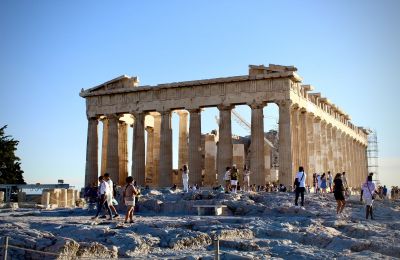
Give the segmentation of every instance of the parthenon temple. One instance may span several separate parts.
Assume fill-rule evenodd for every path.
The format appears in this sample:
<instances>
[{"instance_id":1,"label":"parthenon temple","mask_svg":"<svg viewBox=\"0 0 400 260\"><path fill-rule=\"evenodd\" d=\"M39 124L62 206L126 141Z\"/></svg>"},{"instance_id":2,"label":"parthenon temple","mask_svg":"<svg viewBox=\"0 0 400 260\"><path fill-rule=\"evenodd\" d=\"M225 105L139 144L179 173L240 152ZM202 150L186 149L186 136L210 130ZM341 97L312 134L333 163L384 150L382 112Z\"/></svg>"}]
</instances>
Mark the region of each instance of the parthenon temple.
<instances>
[{"instance_id":1,"label":"parthenon temple","mask_svg":"<svg viewBox=\"0 0 400 260\"><path fill-rule=\"evenodd\" d=\"M279 163L278 178L280 183L291 185L299 166L303 166L308 174L307 184L312 184L312 172L320 173L329 171L333 174L346 171L349 186L358 186L367 177L367 157L366 153L368 132L364 128L355 126L350 120L350 116L320 93L314 92L313 85L304 85L295 66L268 65L250 65L248 75L161 84L153 86L139 86L138 77L121 76L92 88L81 91L80 96L86 99L86 111L88 122L85 186L97 182L98 174L110 173L115 182L122 185L128 175L128 125L133 126L132 147L132 175L139 185L147 185L157 187L171 187L176 181L176 172L173 168L171 115L174 110L179 114L179 167L186 163L190 170L190 185L197 184L201 186L212 186L223 183L225 168L235 163L235 146L232 140L231 110L237 105L248 105L251 109L251 131L248 163L250 167L252 184L264 185L271 172L269 162L265 155L270 146L265 145L263 108L272 102L279 106ZM202 137L201 128L201 110L209 107L217 107L219 111L219 127L216 135ZM99 121L102 122L101 157L99 161Z\"/></svg>"}]
</instances>

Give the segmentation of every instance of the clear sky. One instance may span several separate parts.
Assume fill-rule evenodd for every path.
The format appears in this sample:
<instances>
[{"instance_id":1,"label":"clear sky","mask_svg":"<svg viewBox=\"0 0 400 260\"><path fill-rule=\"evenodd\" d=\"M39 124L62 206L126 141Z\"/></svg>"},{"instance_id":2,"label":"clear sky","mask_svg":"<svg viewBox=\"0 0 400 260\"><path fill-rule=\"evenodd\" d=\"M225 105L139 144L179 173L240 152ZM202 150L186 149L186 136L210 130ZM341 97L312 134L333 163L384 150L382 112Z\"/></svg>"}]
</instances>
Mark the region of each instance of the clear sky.
<instances>
[{"instance_id":1,"label":"clear sky","mask_svg":"<svg viewBox=\"0 0 400 260\"><path fill-rule=\"evenodd\" d=\"M70 1L32 1L2 0L0 7L0 125L8 124L7 133L20 141L17 154L21 159L26 182L55 183L59 178L78 186L83 186L85 165L87 125L84 100L78 96L81 89L92 87L123 74L139 76L142 85L248 74L248 64L270 64L295 65L305 84L310 84L349 114L356 125L370 127L378 131L380 159L380 177L384 184L400 184L400 148L398 106L400 46L400 0L305 1L141 1ZM203 133L216 128L213 109L208 109L202 114ZM273 126L274 106L265 110L272 118L265 118L265 125ZM241 108L240 112L250 121L249 108ZM234 123L233 132L237 134L247 133ZM177 117L174 115L174 138L177 133Z\"/></svg>"}]
</instances>

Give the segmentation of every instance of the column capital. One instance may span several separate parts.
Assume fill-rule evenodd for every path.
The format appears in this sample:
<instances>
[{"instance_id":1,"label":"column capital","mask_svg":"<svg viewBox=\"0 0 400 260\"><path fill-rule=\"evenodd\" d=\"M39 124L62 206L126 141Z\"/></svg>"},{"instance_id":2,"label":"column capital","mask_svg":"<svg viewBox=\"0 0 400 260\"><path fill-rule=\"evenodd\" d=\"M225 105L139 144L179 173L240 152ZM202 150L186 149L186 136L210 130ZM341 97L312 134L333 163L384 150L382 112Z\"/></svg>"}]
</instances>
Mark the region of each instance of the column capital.
<instances>
[{"instance_id":1,"label":"column capital","mask_svg":"<svg viewBox=\"0 0 400 260\"><path fill-rule=\"evenodd\" d=\"M171 110L164 110L162 111L158 111L162 117L163 116L170 115L171 114Z\"/></svg>"},{"instance_id":2,"label":"column capital","mask_svg":"<svg viewBox=\"0 0 400 260\"><path fill-rule=\"evenodd\" d=\"M154 132L154 127L148 126L146 126L145 130L150 133Z\"/></svg>"},{"instance_id":3,"label":"column capital","mask_svg":"<svg viewBox=\"0 0 400 260\"><path fill-rule=\"evenodd\" d=\"M217 108L220 110L231 110L236 106L229 104L219 104L218 106L217 104Z\"/></svg>"},{"instance_id":4,"label":"column capital","mask_svg":"<svg viewBox=\"0 0 400 260\"><path fill-rule=\"evenodd\" d=\"M201 113L202 109L200 108L194 108L192 109L187 109L187 110L190 114L199 113L197 114Z\"/></svg>"},{"instance_id":5,"label":"column capital","mask_svg":"<svg viewBox=\"0 0 400 260\"><path fill-rule=\"evenodd\" d=\"M113 114L107 114L105 115L107 119L111 120L112 119L119 119L120 115L115 113L111 113Z\"/></svg>"},{"instance_id":6,"label":"column capital","mask_svg":"<svg viewBox=\"0 0 400 260\"><path fill-rule=\"evenodd\" d=\"M288 99L289 100L280 100L276 101L276 104L281 108L291 108L293 106L294 102L292 100Z\"/></svg>"},{"instance_id":7,"label":"column capital","mask_svg":"<svg viewBox=\"0 0 400 260\"><path fill-rule=\"evenodd\" d=\"M174 112L178 114L180 117L183 116L187 116L189 114L190 110L175 110Z\"/></svg>"},{"instance_id":8,"label":"column capital","mask_svg":"<svg viewBox=\"0 0 400 260\"><path fill-rule=\"evenodd\" d=\"M267 107L267 103L265 102L257 102L253 101L255 102L249 103L247 104L249 105L251 109L263 109L266 105Z\"/></svg>"},{"instance_id":9,"label":"column capital","mask_svg":"<svg viewBox=\"0 0 400 260\"><path fill-rule=\"evenodd\" d=\"M100 117L96 115L95 116L89 115L87 115L87 119L92 121L95 120L96 120L96 121L100 119Z\"/></svg>"}]
</instances>

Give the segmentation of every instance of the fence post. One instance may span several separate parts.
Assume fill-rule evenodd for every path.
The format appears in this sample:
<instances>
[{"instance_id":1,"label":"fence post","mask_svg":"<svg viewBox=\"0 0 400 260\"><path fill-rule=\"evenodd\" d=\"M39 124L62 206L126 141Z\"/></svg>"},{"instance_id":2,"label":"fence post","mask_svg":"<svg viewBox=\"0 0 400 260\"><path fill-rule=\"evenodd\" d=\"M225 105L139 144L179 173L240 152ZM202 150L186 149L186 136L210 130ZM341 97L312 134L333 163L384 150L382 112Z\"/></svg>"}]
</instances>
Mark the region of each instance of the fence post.
<instances>
[{"instance_id":1,"label":"fence post","mask_svg":"<svg viewBox=\"0 0 400 260\"><path fill-rule=\"evenodd\" d=\"M215 236L214 239L215 256L214 258L215 260L219 260L220 259L219 256L219 240L218 236Z\"/></svg>"},{"instance_id":2,"label":"fence post","mask_svg":"<svg viewBox=\"0 0 400 260\"><path fill-rule=\"evenodd\" d=\"M8 236L5 237L4 248L3 252L4 254L3 259L6 260L7 260L8 248Z\"/></svg>"}]
</instances>

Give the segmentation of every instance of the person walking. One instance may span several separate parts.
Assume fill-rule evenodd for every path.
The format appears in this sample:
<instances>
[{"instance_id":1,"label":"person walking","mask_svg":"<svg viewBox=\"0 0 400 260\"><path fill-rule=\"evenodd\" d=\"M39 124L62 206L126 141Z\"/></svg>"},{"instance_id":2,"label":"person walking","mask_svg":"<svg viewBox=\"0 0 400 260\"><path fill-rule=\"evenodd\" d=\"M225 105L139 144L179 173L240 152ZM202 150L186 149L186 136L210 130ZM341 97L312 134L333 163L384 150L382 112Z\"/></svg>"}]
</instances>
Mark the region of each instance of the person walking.
<instances>
[{"instance_id":1,"label":"person walking","mask_svg":"<svg viewBox=\"0 0 400 260\"><path fill-rule=\"evenodd\" d=\"M97 211L96 215L93 217L91 218L93 219L97 219L103 207L106 209L110 216L110 220L114 219L113 218L111 210L107 202L107 197L110 191L110 189L108 183L106 182L105 181L103 176L99 176L98 180L99 180L98 196Z\"/></svg>"},{"instance_id":2,"label":"person walking","mask_svg":"<svg viewBox=\"0 0 400 260\"><path fill-rule=\"evenodd\" d=\"M363 184L362 188L363 192L363 200L365 201L366 207L366 220L370 216L372 220L373 218L373 202L375 198L376 188L375 184L372 180L372 176L368 176L367 181Z\"/></svg>"},{"instance_id":3,"label":"person walking","mask_svg":"<svg viewBox=\"0 0 400 260\"><path fill-rule=\"evenodd\" d=\"M129 175L126 179L126 184L123 189L123 201L125 205L126 207L127 205L127 212L125 216L125 220L124 223L128 223L128 218L130 219L130 223L133 223L133 216L135 205L135 198L138 193L138 192L133 184L133 177Z\"/></svg>"},{"instance_id":4,"label":"person walking","mask_svg":"<svg viewBox=\"0 0 400 260\"><path fill-rule=\"evenodd\" d=\"M116 190L114 190L114 184L110 177L110 174L105 172L104 177L105 182L107 182L109 187L109 193L107 197L107 202L110 208L114 213L114 218L116 218L120 215L117 212L117 211L113 204L114 202L116 203L114 196L116 194Z\"/></svg>"},{"instance_id":5,"label":"person walking","mask_svg":"<svg viewBox=\"0 0 400 260\"><path fill-rule=\"evenodd\" d=\"M334 179L334 183L333 190L334 196L337 203L337 214L343 213L342 212L346 204L345 197L345 189L343 184L342 179L341 173L337 173Z\"/></svg>"},{"instance_id":6,"label":"person walking","mask_svg":"<svg viewBox=\"0 0 400 260\"><path fill-rule=\"evenodd\" d=\"M236 165L233 165L231 172L231 176L230 180L231 179L230 183L231 185L232 193L237 193L238 177L238 171L236 167Z\"/></svg>"},{"instance_id":7,"label":"person walking","mask_svg":"<svg viewBox=\"0 0 400 260\"><path fill-rule=\"evenodd\" d=\"M226 167L226 171L224 176L225 184L225 193L229 193L230 189L231 173L231 167L227 166L229 167Z\"/></svg>"},{"instance_id":8,"label":"person walking","mask_svg":"<svg viewBox=\"0 0 400 260\"><path fill-rule=\"evenodd\" d=\"M248 192L249 190L250 192L250 170L249 170L247 165L244 166L243 183L243 190Z\"/></svg>"},{"instance_id":9,"label":"person walking","mask_svg":"<svg viewBox=\"0 0 400 260\"><path fill-rule=\"evenodd\" d=\"M333 191L333 177L330 171L328 171L327 179L329 186L329 192L332 193Z\"/></svg>"},{"instance_id":10,"label":"person walking","mask_svg":"<svg viewBox=\"0 0 400 260\"><path fill-rule=\"evenodd\" d=\"M306 172L305 174L304 169L301 165L299 168L298 174L297 172L295 181L294 185L295 191L295 206L298 206L298 200L300 194L301 196L301 206L304 207L304 197L306 178Z\"/></svg>"},{"instance_id":11,"label":"person walking","mask_svg":"<svg viewBox=\"0 0 400 260\"><path fill-rule=\"evenodd\" d=\"M189 191L189 187L188 183L189 179L189 171L187 165L185 165L187 164L183 165L182 170L182 174L183 188L184 192L188 192Z\"/></svg>"},{"instance_id":12,"label":"person walking","mask_svg":"<svg viewBox=\"0 0 400 260\"><path fill-rule=\"evenodd\" d=\"M324 194L326 193L327 185L327 180L324 172L321 177L321 193Z\"/></svg>"}]
</instances>

